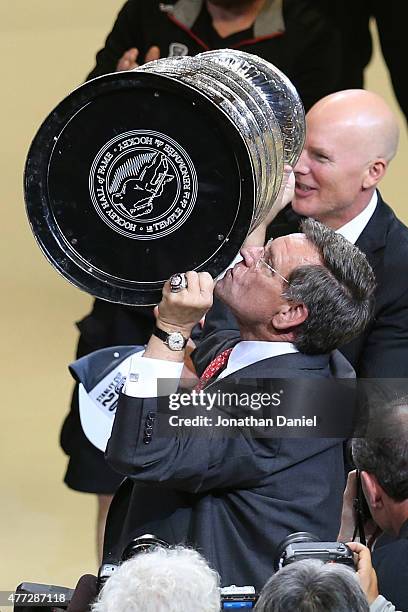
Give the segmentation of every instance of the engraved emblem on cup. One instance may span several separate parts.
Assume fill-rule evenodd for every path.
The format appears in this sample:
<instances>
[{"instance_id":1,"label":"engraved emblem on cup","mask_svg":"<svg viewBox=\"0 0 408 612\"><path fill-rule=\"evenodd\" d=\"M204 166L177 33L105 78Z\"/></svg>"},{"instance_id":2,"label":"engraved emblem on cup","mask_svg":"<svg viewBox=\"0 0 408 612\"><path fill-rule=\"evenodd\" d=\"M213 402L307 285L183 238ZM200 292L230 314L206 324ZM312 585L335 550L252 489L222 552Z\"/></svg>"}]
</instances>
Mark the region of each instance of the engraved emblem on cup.
<instances>
[{"instance_id":1,"label":"engraved emblem on cup","mask_svg":"<svg viewBox=\"0 0 408 612\"><path fill-rule=\"evenodd\" d=\"M146 130L135 130L117 136L108 142L97 154L93 162L89 177L89 187L90 195L96 211L103 221L115 231L130 238L142 240L156 239L165 236L179 228L189 218L196 202L198 186L197 175L191 159L180 145L164 134Z\"/></svg>"}]
</instances>

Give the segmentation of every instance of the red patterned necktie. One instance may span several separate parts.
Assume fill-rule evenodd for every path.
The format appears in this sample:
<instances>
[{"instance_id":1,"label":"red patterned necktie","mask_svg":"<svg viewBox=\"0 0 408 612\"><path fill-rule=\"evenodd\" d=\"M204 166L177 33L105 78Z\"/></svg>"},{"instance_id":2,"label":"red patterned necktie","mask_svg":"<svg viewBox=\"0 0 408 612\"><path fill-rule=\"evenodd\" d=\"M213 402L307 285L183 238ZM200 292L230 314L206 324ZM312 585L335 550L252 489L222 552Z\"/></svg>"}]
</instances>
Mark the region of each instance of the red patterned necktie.
<instances>
[{"instance_id":1,"label":"red patterned necktie","mask_svg":"<svg viewBox=\"0 0 408 612\"><path fill-rule=\"evenodd\" d=\"M230 354L233 349L231 348L225 350L214 359L210 363L206 368L201 376L199 381L194 388L195 391L201 391L207 384L210 379L217 375L226 365L228 361Z\"/></svg>"}]
</instances>

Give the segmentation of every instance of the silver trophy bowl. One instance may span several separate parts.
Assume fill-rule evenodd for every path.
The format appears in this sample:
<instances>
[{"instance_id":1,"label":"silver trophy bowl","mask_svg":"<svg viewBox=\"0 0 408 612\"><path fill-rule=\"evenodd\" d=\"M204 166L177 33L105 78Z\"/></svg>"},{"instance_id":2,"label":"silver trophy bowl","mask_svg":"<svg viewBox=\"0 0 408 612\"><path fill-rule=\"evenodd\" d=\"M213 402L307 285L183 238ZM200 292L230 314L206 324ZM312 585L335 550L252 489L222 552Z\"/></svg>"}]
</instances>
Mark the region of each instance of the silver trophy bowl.
<instances>
[{"instance_id":1,"label":"silver trophy bowl","mask_svg":"<svg viewBox=\"0 0 408 612\"><path fill-rule=\"evenodd\" d=\"M199 90L211 100L214 105L223 110L226 116L235 126L245 140L253 167L256 197L249 233L255 229L265 218L276 200L282 181L284 164L295 165L303 148L305 136L305 115L303 105L295 88L289 79L276 67L259 57L236 50L225 49L206 52L194 57L182 57L156 60L141 67L136 70L158 73L183 82Z\"/></svg>"},{"instance_id":2,"label":"silver trophy bowl","mask_svg":"<svg viewBox=\"0 0 408 612\"><path fill-rule=\"evenodd\" d=\"M276 200L282 183L284 164L294 165L303 147L305 126L303 106L293 85L278 69L258 57L229 49L203 53L197 56L160 59L133 70L106 75L84 84L63 100L45 120L34 139L28 155L25 174L25 192L27 212L34 235L45 256L61 275L76 286L100 299L128 305L152 305L160 300L163 283L173 274L185 270L207 271L215 278L227 268L250 233L265 219Z\"/></svg>"}]
</instances>

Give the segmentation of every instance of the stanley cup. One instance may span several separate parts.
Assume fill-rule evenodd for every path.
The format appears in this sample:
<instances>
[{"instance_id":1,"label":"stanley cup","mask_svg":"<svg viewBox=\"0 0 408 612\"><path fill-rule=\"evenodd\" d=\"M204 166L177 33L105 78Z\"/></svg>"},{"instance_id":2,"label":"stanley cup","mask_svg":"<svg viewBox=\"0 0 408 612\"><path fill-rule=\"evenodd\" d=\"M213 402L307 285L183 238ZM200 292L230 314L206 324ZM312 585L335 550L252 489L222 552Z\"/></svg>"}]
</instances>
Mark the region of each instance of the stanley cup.
<instances>
[{"instance_id":1,"label":"stanley cup","mask_svg":"<svg viewBox=\"0 0 408 612\"><path fill-rule=\"evenodd\" d=\"M225 112L245 140L253 166L256 191L256 199L249 233L264 219L275 201L281 185L284 164L295 165L303 148L305 135L305 118L303 105L295 88L291 82L279 69L259 57L242 51L226 49L206 52L194 57L182 57L163 59L148 63L136 70L158 73L183 82L202 92L217 106Z\"/></svg>"},{"instance_id":2,"label":"stanley cup","mask_svg":"<svg viewBox=\"0 0 408 612\"><path fill-rule=\"evenodd\" d=\"M71 283L99 298L127 305L149 305L159 302L163 284L171 274L185 270L207 271L215 278L227 268L246 238L265 218L276 200L282 181L284 164L295 164L304 145L305 123L303 106L293 85L277 68L260 58L240 51L227 49L207 52L196 56L161 59L131 71L106 75L84 84L63 100L46 119L34 139L27 158L25 180L27 213L37 242L50 263Z\"/></svg>"}]
</instances>

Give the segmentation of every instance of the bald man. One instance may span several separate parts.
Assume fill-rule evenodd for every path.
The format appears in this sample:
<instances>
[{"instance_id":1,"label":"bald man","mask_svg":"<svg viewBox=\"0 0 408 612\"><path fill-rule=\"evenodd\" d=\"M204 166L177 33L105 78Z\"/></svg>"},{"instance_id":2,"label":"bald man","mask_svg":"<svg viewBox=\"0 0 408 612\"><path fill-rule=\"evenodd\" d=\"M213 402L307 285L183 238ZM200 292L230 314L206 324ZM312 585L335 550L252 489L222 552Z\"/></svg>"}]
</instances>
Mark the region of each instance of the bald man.
<instances>
[{"instance_id":1,"label":"bald man","mask_svg":"<svg viewBox=\"0 0 408 612\"><path fill-rule=\"evenodd\" d=\"M399 133L395 117L383 99L374 93L363 90L347 90L330 95L317 102L307 114L307 127L305 147L294 170L296 179L295 192L291 206L281 217L281 223L274 221L268 229L267 238L278 236L295 230L298 221L292 215L311 217L323 223L341 234L365 252L374 270L377 281L375 316L371 324L364 333L341 349L360 377L379 378L408 377L408 228L398 220L390 207L383 201L377 188L397 150ZM193 356L197 370L201 372L207 359L231 344L229 329L234 325L231 316L217 304L217 315L207 317L204 340Z\"/></svg>"},{"instance_id":2,"label":"bald man","mask_svg":"<svg viewBox=\"0 0 408 612\"><path fill-rule=\"evenodd\" d=\"M396 153L399 133L395 117L382 98L376 94L363 90L346 90L326 97L314 105L307 115L307 127L305 147L295 168L296 185L292 208L297 214L315 218L336 231L353 221L357 228L357 217L366 210L367 222L376 208L377 198L375 191L378 184L385 175L388 165ZM361 231L366 226L361 224Z\"/></svg>"}]
</instances>

